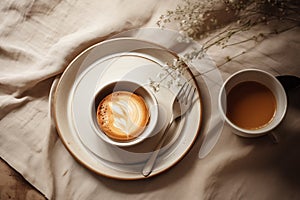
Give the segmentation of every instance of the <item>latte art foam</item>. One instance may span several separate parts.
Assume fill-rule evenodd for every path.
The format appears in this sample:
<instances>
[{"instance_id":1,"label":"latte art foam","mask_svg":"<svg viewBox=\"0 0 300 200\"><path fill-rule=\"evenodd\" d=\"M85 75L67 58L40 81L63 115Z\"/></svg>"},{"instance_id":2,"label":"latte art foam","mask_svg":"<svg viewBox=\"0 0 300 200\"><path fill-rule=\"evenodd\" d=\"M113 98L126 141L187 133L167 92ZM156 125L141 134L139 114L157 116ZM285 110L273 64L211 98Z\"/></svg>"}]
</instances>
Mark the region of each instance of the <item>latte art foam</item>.
<instances>
[{"instance_id":1,"label":"latte art foam","mask_svg":"<svg viewBox=\"0 0 300 200\"><path fill-rule=\"evenodd\" d=\"M130 92L124 91L117 91L119 92L114 92L104 98L100 103L97 110L97 120L101 130L108 136L113 139L118 140L130 140L135 138L141 134L145 128L149 120L149 112L145 102L142 97Z\"/></svg>"}]
</instances>

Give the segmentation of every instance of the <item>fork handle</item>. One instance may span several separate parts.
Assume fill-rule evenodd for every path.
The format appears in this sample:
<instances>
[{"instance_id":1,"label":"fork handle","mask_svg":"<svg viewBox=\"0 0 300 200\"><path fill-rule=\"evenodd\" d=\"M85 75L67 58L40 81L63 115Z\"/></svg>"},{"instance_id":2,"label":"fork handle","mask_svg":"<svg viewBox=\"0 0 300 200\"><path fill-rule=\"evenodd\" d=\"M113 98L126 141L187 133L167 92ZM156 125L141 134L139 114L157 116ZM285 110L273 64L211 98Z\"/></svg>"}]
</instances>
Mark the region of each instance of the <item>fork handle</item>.
<instances>
[{"instance_id":1,"label":"fork handle","mask_svg":"<svg viewBox=\"0 0 300 200\"><path fill-rule=\"evenodd\" d=\"M148 177L151 173L156 160L158 156L159 152L167 137L166 138L167 133L171 126L174 121L175 120L171 120L164 131L163 135L158 144L155 148L149 159L147 161L142 170L142 173L144 177Z\"/></svg>"}]
</instances>

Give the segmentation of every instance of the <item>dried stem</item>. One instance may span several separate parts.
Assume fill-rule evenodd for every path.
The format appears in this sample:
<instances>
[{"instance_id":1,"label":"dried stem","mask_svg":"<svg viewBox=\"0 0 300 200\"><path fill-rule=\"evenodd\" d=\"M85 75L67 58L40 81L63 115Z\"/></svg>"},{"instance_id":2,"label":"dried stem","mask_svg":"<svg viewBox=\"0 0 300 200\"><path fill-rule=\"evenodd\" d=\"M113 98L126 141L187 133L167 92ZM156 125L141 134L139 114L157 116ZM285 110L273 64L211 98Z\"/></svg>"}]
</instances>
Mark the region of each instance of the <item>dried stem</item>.
<instances>
[{"instance_id":1,"label":"dried stem","mask_svg":"<svg viewBox=\"0 0 300 200\"><path fill-rule=\"evenodd\" d=\"M278 33L278 30L272 30L267 33L259 33L255 35L250 35L249 38L236 42L232 42L231 38L236 35L250 30L255 27L259 28L259 25L267 25L274 21L285 24L290 23L296 27L300 25L300 17L299 13L300 7L300 2L293 0L224 0L222 5L214 0L203 0L199 1L187 0L183 0L182 4L178 5L175 10L170 10L165 13L167 14L161 15L157 25L163 29L167 24L175 22L181 35L180 41L203 40L207 38L203 43L202 47L186 54L171 65L168 66L175 71L184 70L185 62L190 61L196 58L201 59L210 48L215 46L219 46L223 49L232 46L237 45L251 41L260 42L270 35ZM228 56L226 63L245 53L243 52L232 57ZM173 73L168 72L174 79Z\"/></svg>"}]
</instances>

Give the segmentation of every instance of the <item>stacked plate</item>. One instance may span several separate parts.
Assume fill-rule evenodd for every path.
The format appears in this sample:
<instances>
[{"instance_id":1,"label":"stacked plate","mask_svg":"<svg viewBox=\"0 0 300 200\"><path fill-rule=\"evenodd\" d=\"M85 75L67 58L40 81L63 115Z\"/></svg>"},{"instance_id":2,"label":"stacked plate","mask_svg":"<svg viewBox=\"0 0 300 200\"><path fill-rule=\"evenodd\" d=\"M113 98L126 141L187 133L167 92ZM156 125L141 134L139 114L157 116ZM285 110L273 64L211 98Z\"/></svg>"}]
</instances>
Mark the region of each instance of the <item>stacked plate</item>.
<instances>
[{"instance_id":1,"label":"stacked plate","mask_svg":"<svg viewBox=\"0 0 300 200\"><path fill-rule=\"evenodd\" d=\"M140 39L123 35L105 41L92 46L87 49L77 56L69 65L61 77L57 85L52 108L55 124L61 139L66 147L76 160L89 169L97 173L111 178L131 180L145 178L141 172L143 167L161 138L164 130L171 116L172 108L171 104L183 82L189 81L197 90L193 100L194 103L188 113L174 123L167 134L167 139L164 144L156 161L153 171L149 177L156 175L168 169L173 166L183 158L192 146L199 132L202 112L199 90L196 82L191 72L188 70L184 73L179 73L175 70L172 71L169 66L178 56L160 41L154 43L144 39ZM132 81L152 90L158 104L158 118L155 130L150 137L137 144L127 147L122 147L107 143L98 136L92 122L90 105L91 105L96 92L103 86L115 81Z\"/></svg>"}]
</instances>

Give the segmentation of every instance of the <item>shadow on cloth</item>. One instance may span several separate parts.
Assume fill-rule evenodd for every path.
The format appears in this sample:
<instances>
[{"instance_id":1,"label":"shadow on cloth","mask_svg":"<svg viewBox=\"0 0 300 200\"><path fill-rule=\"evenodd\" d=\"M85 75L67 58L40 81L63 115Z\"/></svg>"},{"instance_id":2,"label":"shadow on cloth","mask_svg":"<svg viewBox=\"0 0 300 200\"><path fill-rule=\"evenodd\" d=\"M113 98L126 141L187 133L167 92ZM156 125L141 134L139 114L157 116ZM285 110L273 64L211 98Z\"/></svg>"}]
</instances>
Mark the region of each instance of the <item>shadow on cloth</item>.
<instances>
[{"instance_id":1,"label":"shadow on cloth","mask_svg":"<svg viewBox=\"0 0 300 200\"><path fill-rule=\"evenodd\" d=\"M288 91L288 107L286 115L283 121L275 131L279 137L279 144L272 144L270 139L266 136L254 139L239 138L244 146L249 146L254 147L245 156L228 162L212 174L205 187L206 199L224 199L224 195L229 199L300 199L300 156L300 130L300 87L292 90Z\"/></svg>"}]
</instances>

